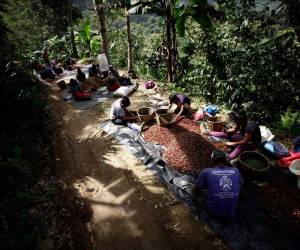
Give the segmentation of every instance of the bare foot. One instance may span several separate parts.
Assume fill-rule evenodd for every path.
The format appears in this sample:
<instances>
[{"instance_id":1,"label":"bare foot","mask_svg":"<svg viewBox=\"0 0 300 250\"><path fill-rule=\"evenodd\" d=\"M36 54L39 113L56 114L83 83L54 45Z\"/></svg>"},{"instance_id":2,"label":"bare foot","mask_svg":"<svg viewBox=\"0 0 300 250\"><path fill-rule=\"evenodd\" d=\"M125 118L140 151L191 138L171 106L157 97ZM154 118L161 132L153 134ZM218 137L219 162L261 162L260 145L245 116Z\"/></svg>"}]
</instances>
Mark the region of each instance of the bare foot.
<instances>
[{"instance_id":1,"label":"bare foot","mask_svg":"<svg viewBox=\"0 0 300 250\"><path fill-rule=\"evenodd\" d=\"M208 132L208 131L204 126L202 123L200 126L200 132L202 135L206 135Z\"/></svg>"}]
</instances>

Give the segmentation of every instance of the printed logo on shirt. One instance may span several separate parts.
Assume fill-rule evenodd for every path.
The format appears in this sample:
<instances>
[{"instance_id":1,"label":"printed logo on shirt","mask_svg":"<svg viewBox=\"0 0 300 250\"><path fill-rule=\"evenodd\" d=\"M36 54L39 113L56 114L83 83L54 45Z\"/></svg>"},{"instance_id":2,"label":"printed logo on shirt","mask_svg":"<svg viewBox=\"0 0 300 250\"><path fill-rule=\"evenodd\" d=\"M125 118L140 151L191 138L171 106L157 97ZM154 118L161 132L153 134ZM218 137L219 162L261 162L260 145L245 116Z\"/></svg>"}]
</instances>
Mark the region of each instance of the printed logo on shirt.
<instances>
[{"instance_id":1,"label":"printed logo on shirt","mask_svg":"<svg viewBox=\"0 0 300 250\"><path fill-rule=\"evenodd\" d=\"M230 191L232 188L232 180L225 175L223 175L220 179L219 184L222 190L226 192Z\"/></svg>"}]
</instances>

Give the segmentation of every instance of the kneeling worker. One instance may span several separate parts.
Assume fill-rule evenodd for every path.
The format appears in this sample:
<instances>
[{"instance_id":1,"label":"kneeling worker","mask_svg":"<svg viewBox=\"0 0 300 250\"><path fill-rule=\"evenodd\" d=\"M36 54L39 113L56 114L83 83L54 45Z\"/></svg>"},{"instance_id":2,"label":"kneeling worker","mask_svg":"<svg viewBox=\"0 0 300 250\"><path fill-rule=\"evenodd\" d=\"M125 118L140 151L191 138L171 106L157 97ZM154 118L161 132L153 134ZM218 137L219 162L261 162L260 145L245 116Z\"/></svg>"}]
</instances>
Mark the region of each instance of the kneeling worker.
<instances>
[{"instance_id":1,"label":"kneeling worker","mask_svg":"<svg viewBox=\"0 0 300 250\"><path fill-rule=\"evenodd\" d=\"M130 102L129 98L125 96L113 103L110 113L110 120L116 125L126 126L138 132L141 132L141 127L135 123L138 119L138 117L132 113L127 110L127 108L130 104Z\"/></svg>"},{"instance_id":2,"label":"kneeling worker","mask_svg":"<svg viewBox=\"0 0 300 250\"><path fill-rule=\"evenodd\" d=\"M173 104L176 104L176 108L174 111L175 114L177 114L176 118L174 120L176 122L181 115L187 116L185 115L190 115L192 112L190 99L186 96L182 94L172 94L169 96L170 106L169 104L169 109L171 108Z\"/></svg>"},{"instance_id":3,"label":"kneeling worker","mask_svg":"<svg viewBox=\"0 0 300 250\"><path fill-rule=\"evenodd\" d=\"M218 150L214 150L212 154L212 159L216 167L211 168L207 168L202 171L194 187L194 193L196 194L203 190L207 190L207 194L206 199L204 202L206 211L213 215L226 220L230 219L234 216L238 202L239 196L242 180L242 178L238 169L234 167L229 166L227 162L226 154L222 151Z\"/></svg>"}]
</instances>

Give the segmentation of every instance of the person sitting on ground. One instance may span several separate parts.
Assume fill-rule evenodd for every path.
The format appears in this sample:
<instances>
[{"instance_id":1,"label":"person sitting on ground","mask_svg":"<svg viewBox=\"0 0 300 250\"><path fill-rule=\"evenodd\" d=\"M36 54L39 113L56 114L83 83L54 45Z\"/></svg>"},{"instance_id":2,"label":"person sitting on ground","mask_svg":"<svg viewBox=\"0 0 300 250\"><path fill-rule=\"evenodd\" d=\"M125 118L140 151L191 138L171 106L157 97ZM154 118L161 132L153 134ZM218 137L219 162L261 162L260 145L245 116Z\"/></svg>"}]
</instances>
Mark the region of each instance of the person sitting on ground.
<instances>
[{"instance_id":1,"label":"person sitting on ground","mask_svg":"<svg viewBox=\"0 0 300 250\"><path fill-rule=\"evenodd\" d=\"M67 70L71 71L73 68L72 67L76 62L76 60L70 57L64 62L64 68Z\"/></svg>"},{"instance_id":2,"label":"person sitting on ground","mask_svg":"<svg viewBox=\"0 0 300 250\"><path fill-rule=\"evenodd\" d=\"M174 120L176 121L182 115L188 115L192 113L191 108L191 103L190 99L186 96L182 94L172 94L169 96L170 106L169 104L169 109L172 107L173 103L177 105L176 109L174 111L175 114L177 114L176 118Z\"/></svg>"},{"instance_id":3,"label":"person sitting on ground","mask_svg":"<svg viewBox=\"0 0 300 250\"><path fill-rule=\"evenodd\" d=\"M85 79L84 81L79 84L80 88L81 91L86 92L97 91L98 88L97 83L92 80L92 78L88 78L90 79Z\"/></svg>"},{"instance_id":4,"label":"person sitting on ground","mask_svg":"<svg viewBox=\"0 0 300 250\"><path fill-rule=\"evenodd\" d=\"M45 67L39 64L35 64L34 66L34 70L41 76L41 78L45 80L46 79L55 79L56 74L55 74L51 68L47 67Z\"/></svg>"},{"instance_id":5,"label":"person sitting on ground","mask_svg":"<svg viewBox=\"0 0 300 250\"><path fill-rule=\"evenodd\" d=\"M129 98L125 96L113 103L113 104L110 111L110 120L111 120L113 124L117 125L126 126L138 132L141 132L141 128L137 124L133 123L139 120L137 116L131 112L130 113L127 109L130 105L130 100Z\"/></svg>"},{"instance_id":6,"label":"person sitting on ground","mask_svg":"<svg viewBox=\"0 0 300 250\"><path fill-rule=\"evenodd\" d=\"M79 69L78 67L77 72L76 78L79 83L81 83L85 81L86 80L86 76L85 73L82 72L80 68Z\"/></svg>"},{"instance_id":7,"label":"person sitting on ground","mask_svg":"<svg viewBox=\"0 0 300 250\"><path fill-rule=\"evenodd\" d=\"M112 67L114 66L110 65L109 66L108 76L116 78L120 77L119 76L119 74L117 70Z\"/></svg>"},{"instance_id":8,"label":"person sitting on ground","mask_svg":"<svg viewBox=\"0 0 300 250\"><path fill-rule=\"evenodd\" d=\"M92 99L92 95L91 95L90 91L82 89L81 85L77 80L73 79L71 79L70 82L69 93L71 93L73 97L76 101L85 101L90 100Z\"/></svg>"},{"instance_id":9,"label":"person sitting on ground","mask_svg":"<svg viewBox=\"0 0 300 250\"><path fill-rule=\"evenodd\" d=\"M118 78L118 82L119 82L121 86L128 86L132 84L130 78L125 76L126 75L123 75Z\"/></svg>"},{"instance_id":10,"label":"person sitting on ground","mask_svg":"<svg viewBox=\"0 0 300 250\"><path fill-rule=\"evenodd\" d=\"M229 142L225 143L229 146L236 146L234 150L229 154L228 159L231 160L235 158L244 151L250 151L257 150L259 147L262 139L260 129L258 124L252 120L248 119L247 115L245 111L239 111L239 112L232 114L232 119L236 125L234 128L228 129L223 132L207 131L202 125L200 128L202 134L218 137L226 139L229 139Z\"/></svg>"},{"instance_id":11,"label":"person sitting on ground","mask_svg":"<svg viewBox=\"0 0 300 250\"><path fill-rule=\"evenodd\" d=\"M129 77L133 79L137 79L137 76L134 70L132 69L128 71L128 73Z\"/></svg>"},{"instance_id":12,"label":"person sitting on ground","mask_svg":"<svg viewBox=\"0 0 300 250\"><path fill-rule=\"evenodd\" d=\"M78 91L80 90L79 84L78 81L74 80L76 79L71 79L70 82L69 93L73 94Z\"/></svg>"},{"instance_id":13,"label":"person sitting on ground","mask_svg":"<svg viewBox=\"0 0 300 250\"><path fill-rule=\"evenodd\" d=\"M207 168L202 171L194 186L193 191L196 195L203 194L204 209L209 213L213 215L226 220L230 219L234 216L237 206L242 182L242 178L239 171L236 167L232 167L227 163L226 154L222 151L218 150L214 150L211 157L215 167L211 168Z\"/></svg>"},{"instance_id":14,"label":"person sitting on ground","mask_svg":"<svg viewBox=\"0 0 300 250\"><path fill-rule=\"evenodd\" d=\"M50 67L53 72L57 75L59 75L63 73L63 67L62 69L60 62L59 64L58 60L52 60L50 63Z\"/></svg>"},{"instance_id":15,"label":"person sitting on ground","mask_svg":"<svg viewBox=\"0 0 300 250\"><path fill-rule=\"evenodd\" d=\"M117 79L113 77L108 77L106 80L106 82L107 90L112 92L115 91L121 86Z\"/></svg>"},{"instance_id":16,"label":"person sitting on ground","mask_svg":"<svg viewBox=\"0 0 300 250\"><path fill-rule=\"evenodd\" d=\"M93 64L92 67L89 68L89 77L99 77L100 75L100 71L96 64Z\"/></svg>"}]
</instances>

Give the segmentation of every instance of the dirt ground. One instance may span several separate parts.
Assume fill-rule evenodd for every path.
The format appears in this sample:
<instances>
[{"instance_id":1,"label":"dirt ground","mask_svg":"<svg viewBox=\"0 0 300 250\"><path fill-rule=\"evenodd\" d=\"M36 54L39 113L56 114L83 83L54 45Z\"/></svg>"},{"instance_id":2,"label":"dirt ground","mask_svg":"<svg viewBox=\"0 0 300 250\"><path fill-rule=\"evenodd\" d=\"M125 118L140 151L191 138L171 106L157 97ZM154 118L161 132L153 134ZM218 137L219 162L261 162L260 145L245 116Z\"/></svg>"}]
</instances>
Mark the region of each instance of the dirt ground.
<instances>
[{"instance_id":1,"label":"dirt ground","mask_svg":"<svg viewBox=\"0 0 300 250\"><path fill-rule=\"evenodd\" d=\"M54 88L51 97L54 113L59 125L59 130L54 138L56 150L57 173L62 180L77 191L83 199L87 200L93 211L93 215L91 221L84 225L89 233L95 249L152 249L228 249L223 241L213 232L209 226L198 220L192 215L184 205L176 201L172 195L149 170L123 147L98 128L99 123L107 118L107 113L112 102L107 102L86 110L78 110L62 100L61 92ZM139 89L131 98L133 108L145 103L146 94Z\"/></svg>"}]
</instances>

